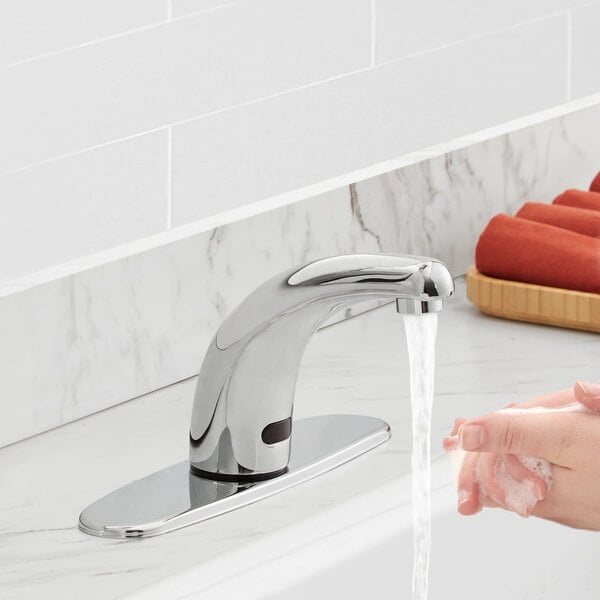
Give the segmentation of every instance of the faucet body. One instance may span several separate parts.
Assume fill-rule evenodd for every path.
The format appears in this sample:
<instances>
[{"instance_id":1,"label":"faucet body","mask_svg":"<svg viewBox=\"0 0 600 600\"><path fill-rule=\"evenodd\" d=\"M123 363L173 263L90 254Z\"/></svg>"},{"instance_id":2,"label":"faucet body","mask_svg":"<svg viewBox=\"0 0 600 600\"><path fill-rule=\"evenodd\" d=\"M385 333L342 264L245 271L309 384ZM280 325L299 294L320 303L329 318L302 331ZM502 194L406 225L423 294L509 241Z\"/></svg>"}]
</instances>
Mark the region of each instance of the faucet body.
<instances>
[{"instance_id":1,"label":"faucet body","mask_svg":"<svg viewBox=\"0 0 600 600\"><path fill-rule=\"evenodd\" d=\"M285 472L289 460L295 387L302 355L310 338L324 320L340 307L370 299L396 299L398 312L416 314L441 311L442 300L452 295L454 290L452 277L443 263L430 258L398 255L358 254L321 259L289 270L267 281L248 296L225 320L213 338L201 367L195 393L190 432L190 464L192 472L203 477L221 481L252 482L275 477Z\"/></svg>"},{"instance_id":2,"label":"faucet body","mask_svg":"<svg viewBox=\"0 0 600 600\"><path fill-rule=\"evenodd\" d=\"M132 482L89 505L79 516L79 528L87 534L109 538L135 538L156 536L209 519L287 489L357 457L386 442L390 435L389 425L377 418L352 415L323 415L295 421L292 444L292 415L296 380L303 352L311 336L322 322L336 309L362 300L395 299L399 313L417 314L440 311L443 299L453 295L453 280L443 264L433 259L394 255L347 255L315 261L287 271L258 287L225 320L214 337L203 362L196 387L190 433L190 460L173 465Z\"/></svg>"}]
</instances>

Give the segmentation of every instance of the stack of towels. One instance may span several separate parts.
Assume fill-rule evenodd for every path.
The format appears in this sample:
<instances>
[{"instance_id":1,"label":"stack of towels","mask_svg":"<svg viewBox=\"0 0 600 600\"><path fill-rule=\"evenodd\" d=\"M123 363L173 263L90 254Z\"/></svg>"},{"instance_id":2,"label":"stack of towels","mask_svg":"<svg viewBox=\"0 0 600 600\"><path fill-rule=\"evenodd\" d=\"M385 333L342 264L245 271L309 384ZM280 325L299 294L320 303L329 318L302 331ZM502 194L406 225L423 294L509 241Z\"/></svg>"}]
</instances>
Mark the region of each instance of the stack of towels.
<instances>
[{"instance_id":1,"label":"stack of towels","mask_svg":"<svg viewBox=\"0 0 600 600\"><path fill-rule=\"evenodd\" d=\"M502 214L494 217L480 236L476 249L476 266L479 272L491 277L600 294L600 172L590 186L590 191L570 189L561 194L550 204L526 202L514 217Z\"/></svg>"}]
</instances>

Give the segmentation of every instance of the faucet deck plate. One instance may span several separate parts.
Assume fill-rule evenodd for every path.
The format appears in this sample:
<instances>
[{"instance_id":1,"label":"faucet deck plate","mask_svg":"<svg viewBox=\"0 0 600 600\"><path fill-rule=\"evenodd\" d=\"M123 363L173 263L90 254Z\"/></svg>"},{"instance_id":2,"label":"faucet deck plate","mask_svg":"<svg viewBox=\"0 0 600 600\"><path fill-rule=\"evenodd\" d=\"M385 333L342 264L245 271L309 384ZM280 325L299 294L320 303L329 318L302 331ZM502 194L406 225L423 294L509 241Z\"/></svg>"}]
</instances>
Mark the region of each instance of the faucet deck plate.
<instances>
[{"instance_id":1,"label":"faucet deck plate","mask_svg":"<svg viewBox=\"0 0 600 600\"><path fill-rule=\"evenodd\" d=\"M127 485L98 500L86 508L79 517L79 528L84 532L96 536L112 538L134 538L155 536L209 519L260 500L319 475L353 459L387 441L391 435L387 423L371 417L348 415L328 415L295 420L290 459L287 472L275 478L255 483L238 484L205 479L191 473L188 460L176 464Z\"/></svg>"}]
</instances>

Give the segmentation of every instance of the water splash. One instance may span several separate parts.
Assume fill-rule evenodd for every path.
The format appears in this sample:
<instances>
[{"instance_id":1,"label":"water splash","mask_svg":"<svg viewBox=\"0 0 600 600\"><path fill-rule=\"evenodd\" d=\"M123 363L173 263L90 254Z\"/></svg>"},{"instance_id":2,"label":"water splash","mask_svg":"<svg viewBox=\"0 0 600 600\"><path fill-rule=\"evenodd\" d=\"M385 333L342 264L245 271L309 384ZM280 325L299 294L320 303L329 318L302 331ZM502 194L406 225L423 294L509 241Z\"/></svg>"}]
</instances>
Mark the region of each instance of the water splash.
<instances>
[{"instance_id":1,"label":"water splash","mask_svg":"<svg viewBox=\"0 0 600 600\"><path fill-rule=\"evenodd\" d=\"M431 466L430 462L431 422L434 388L435 352L435 342L437 330L437 314L428 314L423 316L403 315L404 319L410 366L410 382L412 417L412 494L413 520L413 541L414 555L412 588L413 592L413 600L427 600L429 563L431 546Z\"/></svg>"}]
</instances>

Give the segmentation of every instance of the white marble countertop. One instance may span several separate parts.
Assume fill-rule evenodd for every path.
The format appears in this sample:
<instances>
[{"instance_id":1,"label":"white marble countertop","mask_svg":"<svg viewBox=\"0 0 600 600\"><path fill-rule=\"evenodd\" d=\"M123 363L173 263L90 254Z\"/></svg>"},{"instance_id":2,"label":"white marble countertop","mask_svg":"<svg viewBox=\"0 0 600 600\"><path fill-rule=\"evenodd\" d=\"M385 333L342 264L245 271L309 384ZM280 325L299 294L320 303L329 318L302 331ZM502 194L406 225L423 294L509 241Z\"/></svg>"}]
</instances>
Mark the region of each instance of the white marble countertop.
<instances>
[{"instance_id":1,"label":"white marble countertop","mask_svg":"<svg viewBox=\"0 0 600 600\"><path fill-rule=\"evenodd\" d=\"M351 413L377 416L391 423L393 440L376 450L325 475L250 506L197 525L151 539L114 541L87 536L77 529L78 513L89 503L131 481L186 458L188 429L194 380L188 380L0 450L0 595L3 599L60 598L120 598L132 594L137 598L179 598L211 588L217 582L282 554L291 545L305 544L386 510L397 509L399 517L409 515L410 413L408 395L408 368L402 323L391 305L321 331L309 345L299 378L295 417L332 413ZM599 380L600 348L598 335L505 321L480 315L464 298L464 287L459 286L458 295L440 314L433 430L434 486L450 486L449 470L441 449L441 438L447 433L455 417L487 412L541 393L570 386L575 379Z\"/></svg>"}]
</instances>

